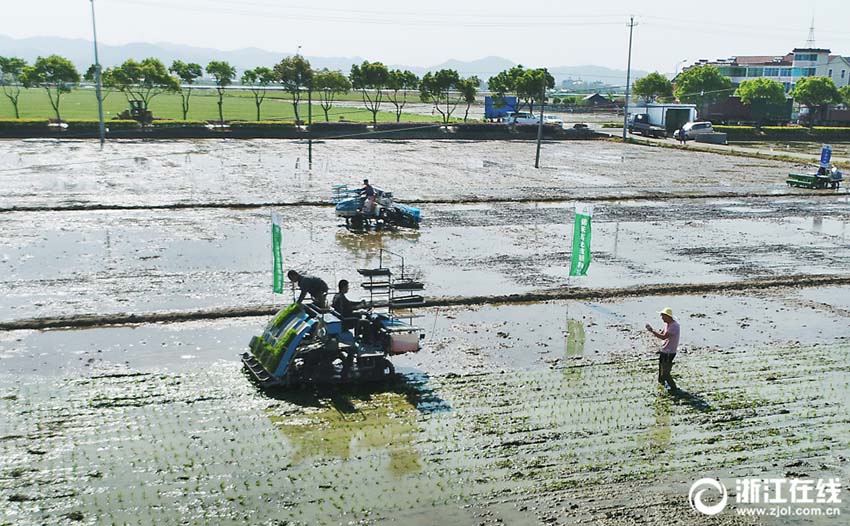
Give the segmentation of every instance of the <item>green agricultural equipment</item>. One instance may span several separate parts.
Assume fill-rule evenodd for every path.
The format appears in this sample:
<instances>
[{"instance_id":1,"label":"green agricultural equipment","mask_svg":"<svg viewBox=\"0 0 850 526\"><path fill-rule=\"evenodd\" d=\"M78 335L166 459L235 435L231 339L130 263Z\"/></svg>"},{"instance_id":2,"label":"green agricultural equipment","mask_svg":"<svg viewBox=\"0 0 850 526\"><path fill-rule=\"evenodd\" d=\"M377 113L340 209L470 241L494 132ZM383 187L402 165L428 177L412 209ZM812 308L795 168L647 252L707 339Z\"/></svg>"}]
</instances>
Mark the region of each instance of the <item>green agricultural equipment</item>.
<instances>
[{"instance_id":1,"label":"green agricultural equipment","mask_svg":"<svg viewBox=\"0 0 850 526\"><path fill-rule=\"evenodd\" d=\"M129 108L123 111L119 116L120 119L129 120L135 120L143 124L149 123L153 121L153 116L152 112L144 108L144 102L140 100L129 100Z\"/></svg>"},{"instance_id":2,"label":"green agricultural equipment","mask_svg":"<svg viewBox=\"0 0 850 526\"><path fill-rule=\"evenodd\" d=\"M832 153L832 149L830 145L823 144L820 162L817 166L818 168L816 172L803 174L797 173L789 173L786 183L790 186L795 187L815 189L823 189L827 188L838 189L843 178L842 173L834 166L830 164Z\"/></svg>"},{"instance_id":3,"label":"green agricultural equipment","mask_svg":"<svg viewBox=\"0 0 850 526\"><path fill-rule=\"evenodd\" d=\"M414 315L411 310L424 304L424 298L417 293L424 288L424 284L414 280L405 274L403 257L380 249L378 268L363 268L356 271L365 278L363 288L369 292L369 309L365 312L355 312L353 317L344 318L342 313L309 302L295 303L280 310L266 326L262 334L251 338L248 351L242 354L244 367L262 388L286 388L324 384L377 382L390 379L396 374L390 356L418 352L424 334L420 328L412 325ZM401 276L397 277L388 267L384 266L385 254L401 258Z\"/></svg>"},{"instance_id":4,"label":"green agricultural equipment","mask_svg":"<svg viewBox=\"0 0 850 526\"><path fill-rule=\"evenodd\" d=\"M821 189L830 188L835 189L839 188L840 183L843 179L841 172L833 168L834 169L825 174L821 174L820 171L816 173L808 173L804 174L798 173L789 173L786 183L790 186L794 187L816 189Z\"/></svg>"}]
</instances>

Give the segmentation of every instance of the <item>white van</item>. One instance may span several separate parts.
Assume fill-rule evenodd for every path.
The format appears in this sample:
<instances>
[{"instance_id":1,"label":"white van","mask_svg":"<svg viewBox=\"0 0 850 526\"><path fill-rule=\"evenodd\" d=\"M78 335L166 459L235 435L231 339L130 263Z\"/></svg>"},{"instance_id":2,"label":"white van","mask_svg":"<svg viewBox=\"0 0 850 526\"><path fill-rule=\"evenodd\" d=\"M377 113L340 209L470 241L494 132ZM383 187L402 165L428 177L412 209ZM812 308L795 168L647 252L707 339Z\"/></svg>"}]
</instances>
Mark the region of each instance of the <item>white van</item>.
<instances>
[{"instance_id":1,"label":"white van","mask_svg":"<svg viewBox=\"0 0 850 526\"><path fill-rule=\"evenodd\" d=\"M691 122L687 123L679 130L675 132L674 137L679 140L693 140L697 135L708 134L713 134L714 132L711 122L704 121L706 122Z\"/></svg>"}]
</instances>

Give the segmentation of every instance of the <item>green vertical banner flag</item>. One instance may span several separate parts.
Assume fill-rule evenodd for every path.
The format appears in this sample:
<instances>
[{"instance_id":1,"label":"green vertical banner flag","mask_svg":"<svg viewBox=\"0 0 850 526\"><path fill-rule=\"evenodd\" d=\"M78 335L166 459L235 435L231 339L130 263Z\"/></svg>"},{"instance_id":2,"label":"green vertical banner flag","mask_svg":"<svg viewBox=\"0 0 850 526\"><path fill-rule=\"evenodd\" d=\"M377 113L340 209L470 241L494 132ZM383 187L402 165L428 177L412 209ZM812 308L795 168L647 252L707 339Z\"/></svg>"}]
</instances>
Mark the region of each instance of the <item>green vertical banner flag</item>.
<instances>
[{"instance_id":1,"label":"green vertical banner flag","mask_svg":"<svg viewBox=\"0 0 850 526\"><path fill-rule=\"evenodd\" d=\"M281 249L282 241L282 235L281 220L279 215L274 210L271 214L272 230L273 271L273 289L274 293L283 293L283 274L282 253Z\"/></svg>"},{"instance_id":2,"label":"green vertical banner flag","mask_svg":"<svg viewBox=\"0 0 850 526\"><path fill-rule=\"evenodd\" d=\"M593 211L593 206L586 204L576 204L574 229L570 270L569 276L585 276L589 267L591 260L591 223Z\"/></svg>"}]
</instances>

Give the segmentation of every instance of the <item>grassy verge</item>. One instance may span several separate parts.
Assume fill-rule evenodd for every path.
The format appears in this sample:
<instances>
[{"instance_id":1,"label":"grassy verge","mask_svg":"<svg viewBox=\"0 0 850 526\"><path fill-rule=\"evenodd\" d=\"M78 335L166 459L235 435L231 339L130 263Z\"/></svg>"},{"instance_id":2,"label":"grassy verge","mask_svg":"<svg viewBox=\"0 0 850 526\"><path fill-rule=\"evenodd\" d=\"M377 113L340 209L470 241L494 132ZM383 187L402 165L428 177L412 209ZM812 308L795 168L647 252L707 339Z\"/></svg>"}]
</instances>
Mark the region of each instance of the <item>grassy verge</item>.
<instances>
[{"instance_id":1,"label":"grassy verge","mask_svg":"<svg viewBox=\"0 0 850 526\"><path fill-rule=\"evenodd\" d=\"M771 127L767 126L759 130L753 127L745 126L725 126L719 125L714 127L716 132L726 133L729 141L763 141L778 142L801 141L805 142L812 141L840 141L845 142L850 141L850 128L844 127L815 127L811 129L805 127L795 126Z\"/></svg>"},{"instance_id":2,"label":"grassy verge","mask_svg":"<svg viewBox=\"0 0 850 526\"><path fill-rule=\"evenodd\" d=\"M97 104L94 91L90 89L75 89L61 98L60 113L64 119L97 119ZM19 104L21 118L28 119L38 118L47 119L55 116L45 91L41 89L27 89L22 91ZM251 92L230 92L224 97L223 112L225 120L256 120L256 106ZM190 109L187 116L188 120L218 120L218 97L214 90L194 90L190 99ZM290 97L284 92L270 92L261 107L261 120L294 120L294 112ZM150 109L156 118L183 119L180 94L163 94L154 98L150 104ZM327 120L336 122L342 120L368 122L372 120L372 114L363 107L331 107ZM111 119L129 107L126 98L120 93L111 92L104 99L104 118ZM391 104L385 102L377 117L378 122L395 122L396 117ZM411 122L433 122L439 120L439 116L404 113L401 120ZM8 99L0 96L0 118L14 118L14 111ZM324 121L326 116L317 102L313 100L313 121ZM307 121L308 105L304 103L299 105L300 118ZM354 94L348 94L351 100L360 101L359 96L352 98Z\"/></svg>"}]
</instances>

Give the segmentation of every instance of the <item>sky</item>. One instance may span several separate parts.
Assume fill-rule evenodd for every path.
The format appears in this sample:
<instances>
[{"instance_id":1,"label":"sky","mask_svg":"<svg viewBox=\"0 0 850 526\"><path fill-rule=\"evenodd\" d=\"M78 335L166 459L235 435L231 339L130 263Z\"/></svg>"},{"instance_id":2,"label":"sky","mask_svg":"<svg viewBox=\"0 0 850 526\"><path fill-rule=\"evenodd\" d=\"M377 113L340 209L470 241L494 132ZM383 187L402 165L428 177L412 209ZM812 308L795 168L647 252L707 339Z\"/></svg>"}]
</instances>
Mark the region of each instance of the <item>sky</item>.
<instances>
[{"instance_id":1,"label":"sky","mask_svg":"<svg viewBox=\"0 0 850 526\"><path fill-rule=\"evenodd\" d=\"M488 56L500 56L531 67L591 64L621 69L627 67L629 16L635 16L632 68L670 72L698 59L712 59L741 55L782 55L795 47L804 46L814 16L816 44L850 56L850 3L845 0L816 0L792 2L772 0L741 1L715 0L706 2L610 0L603 2L469 0L464 2L437 0L427 2L326 0L319 2L276 0L95 0L98 38L102 43L165 42L229 50L252 47L289 54L299 49L304 56L347 57L357 56L390 64L432 66L449 59L472 60ZM0 0L7 5L0 20L0 33L15 38L50 36L91 39L90 0Z\"/></svg>"}]
</instances>

